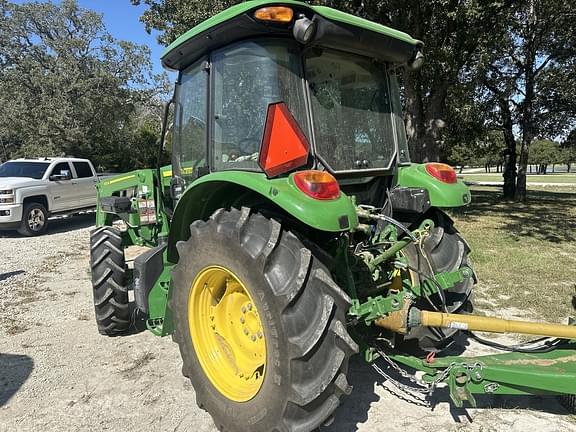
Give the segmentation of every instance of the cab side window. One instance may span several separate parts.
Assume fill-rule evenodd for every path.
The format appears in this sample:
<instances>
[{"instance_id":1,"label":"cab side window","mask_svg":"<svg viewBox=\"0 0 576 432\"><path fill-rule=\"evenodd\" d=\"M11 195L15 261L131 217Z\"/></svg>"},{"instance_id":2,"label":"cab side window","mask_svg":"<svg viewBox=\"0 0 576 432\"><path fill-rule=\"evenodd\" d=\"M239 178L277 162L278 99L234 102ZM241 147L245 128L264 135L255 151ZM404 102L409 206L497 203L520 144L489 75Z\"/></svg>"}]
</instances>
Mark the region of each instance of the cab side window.
<instances>
[{"instance_id":1,"label":"cab side window","mask_svg":"<svg viewBox=\"0 0 576 432\"><path fill-rule=\"evenodd\" d=\"M90 166L87 162L73 162L74 167L78 178L88 178L93 176L92 170Z\"/></svg>"},{"instance_id":2,"label":"cab side window","mask_svg":"<svg viewBox=\"0 0 576 432\"><path fill-rule=\"evenodd\" d=\"M207 139L207 99L208 73L202 60L182 73L180 80L178 101L175 108L175 118L173 132L173 148L175 153L176 173L187 182L192 181L195 177L196 168L206 167Z\"/></svg>"},{"instance_id":3,"label":"cab side window","mask_svg":"<svg viewBox=\"0 0 576 432\"><path fill-rule=\"evenodd\" d=\"M64 175L66 172L71 173L70 167L68 163L69 162L61 162L57 164L56 164L52 170L51 175Z\"/></svg>"}]
</instances>

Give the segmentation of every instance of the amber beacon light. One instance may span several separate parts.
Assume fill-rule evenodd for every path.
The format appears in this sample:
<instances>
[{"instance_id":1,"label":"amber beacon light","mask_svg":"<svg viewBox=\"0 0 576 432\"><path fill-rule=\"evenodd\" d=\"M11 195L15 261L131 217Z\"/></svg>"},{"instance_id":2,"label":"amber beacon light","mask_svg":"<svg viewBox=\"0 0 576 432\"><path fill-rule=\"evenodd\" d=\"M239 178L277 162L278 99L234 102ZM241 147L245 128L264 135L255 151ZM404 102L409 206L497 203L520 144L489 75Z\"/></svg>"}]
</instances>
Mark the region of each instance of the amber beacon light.
<instances>
[{"instance_id":1,"label":"amber beacon light","mask_svg":"<svg viewBox=\"0 0 576 432\"><path fill-rule=\"evenodd\" d=\"M255 18L261 21L275 22L280 23L288 23L292 21L293 17L293 11L290 7L276 6L274 7L267 7L258 9L254 14Z\"/></svg>"}]
</instances>

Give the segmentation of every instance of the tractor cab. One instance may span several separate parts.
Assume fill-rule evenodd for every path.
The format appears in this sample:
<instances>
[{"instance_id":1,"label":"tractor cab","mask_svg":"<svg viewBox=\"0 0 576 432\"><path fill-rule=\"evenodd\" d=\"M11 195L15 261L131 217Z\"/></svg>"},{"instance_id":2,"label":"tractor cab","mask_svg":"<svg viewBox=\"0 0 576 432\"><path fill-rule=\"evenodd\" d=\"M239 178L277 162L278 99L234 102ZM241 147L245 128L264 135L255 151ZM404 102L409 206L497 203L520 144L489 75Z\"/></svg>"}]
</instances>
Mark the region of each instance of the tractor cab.
<instances>
[{"instance_id":1,"label":"tractor cab","mask_svg":"<svg viewBox=\"0 0 576 432\"><path fill-rule=\"evenodd\" d=\"M328 8L297 2L248 1L235 6L195 27L168 47L162 58L164 66L179 72L174 98L175 112L173 135L173 179L179 192L203 174L222 171L246 171L266 174L268 178L284 175L294 170L315 169L329 172L343 184L371 181L375 178L393 174L397 166L410 162L402 116L397 75L398 68L422 62L422 43L401 32Z\"/></svg>"}]
</instances>

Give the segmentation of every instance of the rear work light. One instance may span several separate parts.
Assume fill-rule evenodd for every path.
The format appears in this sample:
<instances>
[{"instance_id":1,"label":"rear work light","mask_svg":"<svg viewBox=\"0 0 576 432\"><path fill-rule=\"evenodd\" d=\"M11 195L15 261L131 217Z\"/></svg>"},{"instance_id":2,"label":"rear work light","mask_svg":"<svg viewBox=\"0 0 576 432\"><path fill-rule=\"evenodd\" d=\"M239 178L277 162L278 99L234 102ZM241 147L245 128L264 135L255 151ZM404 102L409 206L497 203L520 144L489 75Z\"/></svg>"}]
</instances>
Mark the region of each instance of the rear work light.
<instances>
[{"instance_id":1,"label":"rear work light","mask_svg":"<svg viewBox=\"0 0 576 432\"><path fill-rule=\"evenodd\" d=\"M338 182L332 175L327 172L314 170L307 170L295 173L293 179L297 188L310 197L319 200L333 200L339 198L340 194L340 190Z\"/></svg>"},{"instance_id":2,"label":"rear work light","mask_svg":"<svg viewBox=\"0 0 576 432\"><path fill-rule=\"evenodd\" d=\"M297 122L284 102L268 104L267 114L263 137L258 160L259 165L269 178L277 176L307 164L309 151L309 144L306 137L299 127Z\"/></svg>"},{"instance_id":3,"label":"rear work light","mask_svg":"<svg viewBox=\"0 0 576 432\"><path fill-rule=\"evenodd\" d=\"M258 9L254 14L254 17L259 20L264 21L274 22L281 23L290 23L293 18L293 11L291 8L282 6L275 6L271 7L266 7Z\"/></svg>"},{"instance_id":4,"label":"rear work light","mask_svg":"<svg viewBox=\"0 0 576 432\"><path fill-rule=\"evenodd\" d=\"M424 165L428 174L429 174L442 182L452 184L457 182L457 175L455 170L450 166L446 164L440 163L428 163Z\"/></svg>"}]
</instances>

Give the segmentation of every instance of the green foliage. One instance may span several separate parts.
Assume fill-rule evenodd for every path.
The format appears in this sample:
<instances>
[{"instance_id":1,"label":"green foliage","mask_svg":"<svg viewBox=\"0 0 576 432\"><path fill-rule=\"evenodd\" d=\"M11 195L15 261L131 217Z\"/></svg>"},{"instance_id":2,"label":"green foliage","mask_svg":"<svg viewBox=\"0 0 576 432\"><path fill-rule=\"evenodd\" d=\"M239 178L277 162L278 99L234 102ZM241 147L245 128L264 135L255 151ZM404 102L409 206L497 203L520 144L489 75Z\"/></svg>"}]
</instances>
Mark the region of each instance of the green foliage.
<instances>
[{"instance_id":1,"label":"green foliage","mask_svg":"<svg viewBox=\"0 0 576 432\"><path fill-rule=\"evenodd\" d=\"M564 158L562 150L559 143L545 139L535 140L531 145L531 149L529 162L532 164L545 165L562 163Z\"/></svg>"},{"instance_id":2,"label":"green foliage","mask_svg":"<svg viewBox=\"0 0 576 432\"><path fill-rule=\"evenodd\" d=\"M149 7L140 18L149 34L153 29L159 31L158 41L162 44L167 46L179 36L184 33L192 27L235 4L241 3L241 0L135 0L130 0L133 5L145 4Z\"/></svg>"},{"instance_id":3,"label":"green foliage","mask_svg":"<svg viewBox=\"0 0 576 432\"><path fill-rule=\"evenodd\" d=\"M505 31L498 43L485 53L479 64L479 73L480 79L490 95L494 98L497 108L496 122L511 135L516 130L522 141L520 153L516 198L526 200L526 174L528 162L535 157L530 157L529 150L535 137L541 137L553 139L566 135L576 121L576 106L571 95L576 89L576 38L572 30L576 7L575 3L556 0L525 0L511 3L505 23ZM506 116L502 115L507 109L511 114L511 121L505 122ZM536 158L541 159L544 155L537 153Z\"/></svg>"},{"instance_id":4,"label":"green foliage","mask_svg":"<svg viewBox=\"0 0 576 432\"><path fill-rule=\"evenodd\" d=\"M64 0L61 4L43 3L5 4L0 11L0 137L5 145L9 157L24 156L30 157L68 155L91 158L95 164L106 170L127 170L151 161L148 155L155 141L149 134L157 135L157 128L146 126L150 121L158 122L150 112L152 102L158 98L161 77L152 76L149 48L129 42L116 40L105 29L100 15L79 7L75 0ZM138 120L142 115L149 120Z\"/></svg>"}]
</instances>

